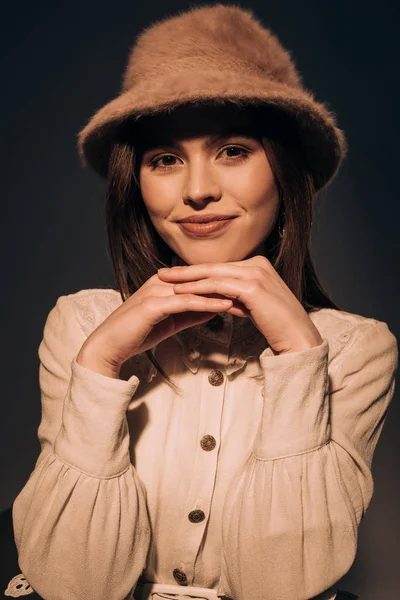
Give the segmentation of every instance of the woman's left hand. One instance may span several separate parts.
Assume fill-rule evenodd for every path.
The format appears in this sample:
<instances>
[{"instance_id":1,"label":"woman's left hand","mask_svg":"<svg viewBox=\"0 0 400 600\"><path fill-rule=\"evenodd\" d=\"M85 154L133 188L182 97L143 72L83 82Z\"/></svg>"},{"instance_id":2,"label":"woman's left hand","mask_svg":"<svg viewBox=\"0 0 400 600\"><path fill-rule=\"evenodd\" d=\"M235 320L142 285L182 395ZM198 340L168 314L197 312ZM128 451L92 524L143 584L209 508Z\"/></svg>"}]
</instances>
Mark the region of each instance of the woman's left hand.
<instances>
[{"instance_id":1,"label":"woman's left hand","mask_svg":"<svg viewBox=\"0 0 400 600\"><path fill-rule=\"evenodd\" d=\"M234 305L226 312L243 317L248 317L266 338L275 355L305 350L321 344L323 340L304 308L270 263L266 257L259 255L243 261L220 263L204 263L193 265L172 267L164 271L158 270L159 278L169 283L178 282L174 287L174 293L189 293L213 297L221 297L231 299Z\"/></svg>"}]
</instances>

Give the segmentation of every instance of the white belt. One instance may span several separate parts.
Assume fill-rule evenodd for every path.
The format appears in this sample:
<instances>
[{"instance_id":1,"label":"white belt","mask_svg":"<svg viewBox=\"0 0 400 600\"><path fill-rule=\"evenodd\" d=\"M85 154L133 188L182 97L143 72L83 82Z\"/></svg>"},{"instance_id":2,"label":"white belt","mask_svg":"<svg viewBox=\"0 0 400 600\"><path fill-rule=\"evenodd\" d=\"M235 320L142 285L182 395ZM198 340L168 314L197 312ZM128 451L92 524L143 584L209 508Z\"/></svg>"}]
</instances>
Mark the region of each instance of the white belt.
<instances>
[{"instance_id":1,"label":"white belt","mask_svg":"<svg viewBox=\"0 0 400 600\"><path fill-rule=\"evenodd\" d=\"M217 595L217 591L213 589L194 586L183 586L171 584L153 583L138 583L132 596L132 600L150 600L153 598L153 594L157 594L161 593L166 594L175 594L175 600L185 600L188 598L191 600L222 600ZM163 598L167 598L167 596L160 596Z\"/></svg>"}]
</instances>

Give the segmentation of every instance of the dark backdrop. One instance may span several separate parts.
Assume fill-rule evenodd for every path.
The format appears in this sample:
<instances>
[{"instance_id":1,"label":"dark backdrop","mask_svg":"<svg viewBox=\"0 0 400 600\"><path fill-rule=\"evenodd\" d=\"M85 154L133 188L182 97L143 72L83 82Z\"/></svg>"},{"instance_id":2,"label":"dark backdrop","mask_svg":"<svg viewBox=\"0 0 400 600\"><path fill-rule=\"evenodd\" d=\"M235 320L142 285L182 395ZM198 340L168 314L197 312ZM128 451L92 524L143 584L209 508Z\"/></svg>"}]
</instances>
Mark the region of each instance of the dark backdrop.
<instances>
[{"instance_id":1,"label":"dark backdrop","mask_svg":"<svg viewBox=\"0 0 400 600\"><path fill-rule=\"evenodd\" d=\"M59 296L92 287L107 287L116 283L108 253L104 214L105 183L95 174L81 168L76 149L76 135L96 110L118 94L128 52L138 32L153 21L190 7L192 3L177 0L140 2L116 0L110 3L101 0L81 2L20 2L3 6L0 22L1 131L1 255L3 259L1 304L2 360L1 476L0 509L9 507L29 477L40 450L36 435L41 416L37 352L47 315ZM399 55L398 44L399 2L382 0L378 3L346 0L282 0L275 2L257 0L238 2L251 8L290 50L307 86L336 113L349 142L349 154L334 183L319 197L313 226L312 253L323 285L342 309L385 321L397 338L400 332L399 299L399 134L398 119ZM359 547L355 562L339 586L359 594L362 600L396 600L400 589L399 557L400 553L399 517L400 491L398 472L400 410L397 390L372 463L376 491L359 531Z\"/></svg>"}]
</instances>

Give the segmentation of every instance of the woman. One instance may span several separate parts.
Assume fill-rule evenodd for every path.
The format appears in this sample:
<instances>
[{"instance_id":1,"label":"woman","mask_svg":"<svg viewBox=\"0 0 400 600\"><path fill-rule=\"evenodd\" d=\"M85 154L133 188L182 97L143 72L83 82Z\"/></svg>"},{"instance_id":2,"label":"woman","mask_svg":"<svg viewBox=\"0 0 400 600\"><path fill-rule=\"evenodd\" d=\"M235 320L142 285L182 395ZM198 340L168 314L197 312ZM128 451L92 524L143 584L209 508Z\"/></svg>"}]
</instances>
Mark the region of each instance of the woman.
<instances>
[{"instance_id":1,"label":"woman","mask_svg":"<svg viewBox=\"0 0 400 600\"><path fill-rule=\"evenodd\" d=\"M305 90L287 51L249 10L219 4L191 10L153 25L140 35L131 53L121 94L95 114L79 136L81 158L107 180L107 228L118 285L117 289L88 289L60 297L48 315L39 349L42 418L38 433L42 450L32 474L13 504L13 521L21 571L35 592L47 599L231 598L235 600L323 600L357 596L338 590L336 583L348 572L356 556L358 527L373 496L372 458L394 390L398 358L397 341L385 322L342 311L329 299L319 283L308 251L314 195L333 180L346 153L346 141L332 114ZM182 219L212 217L209 225L181 224Z\"/></svg>"}]
</instances>

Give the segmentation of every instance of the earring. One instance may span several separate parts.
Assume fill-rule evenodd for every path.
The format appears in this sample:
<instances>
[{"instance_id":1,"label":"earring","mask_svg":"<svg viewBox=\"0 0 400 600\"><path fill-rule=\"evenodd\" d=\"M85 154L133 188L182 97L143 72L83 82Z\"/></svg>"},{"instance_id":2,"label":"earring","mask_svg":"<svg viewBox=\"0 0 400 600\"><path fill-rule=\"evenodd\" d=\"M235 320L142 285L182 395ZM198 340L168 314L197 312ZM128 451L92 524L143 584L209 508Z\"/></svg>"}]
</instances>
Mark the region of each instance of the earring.
<instances>
[{"instance_id":1,"label":"earring","mask_svg":"<svg viewBox=\"0 0 400 600\"><path fill-rule=\"evenodd\" d=\"M285 233L285 228L284 226L281 230L281 225L279 224L278 231L279 233L279 237L283 237ZM283 213L282 215L282 219L284 222L285 213Z\"/></svg>"}]
</instances>

